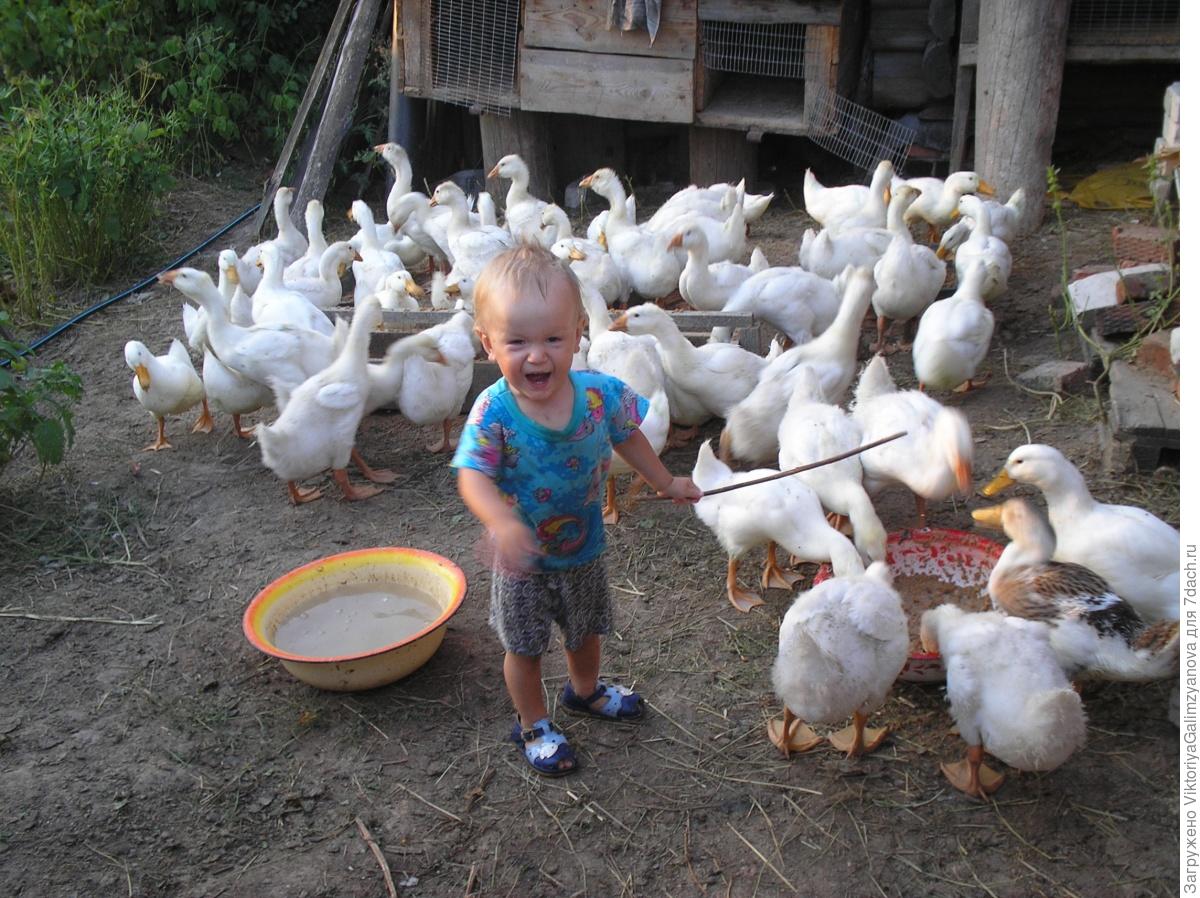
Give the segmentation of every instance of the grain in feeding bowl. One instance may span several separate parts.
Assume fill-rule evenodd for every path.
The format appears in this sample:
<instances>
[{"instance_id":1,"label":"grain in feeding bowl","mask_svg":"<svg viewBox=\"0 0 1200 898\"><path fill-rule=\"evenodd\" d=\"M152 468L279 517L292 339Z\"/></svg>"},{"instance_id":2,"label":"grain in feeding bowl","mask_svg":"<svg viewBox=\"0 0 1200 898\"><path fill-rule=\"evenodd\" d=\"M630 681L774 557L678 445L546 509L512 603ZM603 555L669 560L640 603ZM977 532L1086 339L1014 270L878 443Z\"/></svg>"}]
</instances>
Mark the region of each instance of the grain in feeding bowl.
<instances>
[{"instance_id":1,"label":"grain in feeding bowl","mask_svg":"<svg viewBox=\"0 0 1200 898\"><path fill-rule=\"evenodd\" d=\"M890 534L887 541L887 560L893 576L893 585L901 596L908 622L910 642L909 658L898 678L914 682L940 682L946 678L939 654L923 652L919 637L921 616L926 610L948 602L956 604L968 611L990 611L991 603L987 591L987 580L1002 551L1002 546L994 541L973 533L948 529L927 528L918 530L906 530ZM814 578L814 586L832 576L830 565L822 565Z\"/></svg>"}]
</instances>

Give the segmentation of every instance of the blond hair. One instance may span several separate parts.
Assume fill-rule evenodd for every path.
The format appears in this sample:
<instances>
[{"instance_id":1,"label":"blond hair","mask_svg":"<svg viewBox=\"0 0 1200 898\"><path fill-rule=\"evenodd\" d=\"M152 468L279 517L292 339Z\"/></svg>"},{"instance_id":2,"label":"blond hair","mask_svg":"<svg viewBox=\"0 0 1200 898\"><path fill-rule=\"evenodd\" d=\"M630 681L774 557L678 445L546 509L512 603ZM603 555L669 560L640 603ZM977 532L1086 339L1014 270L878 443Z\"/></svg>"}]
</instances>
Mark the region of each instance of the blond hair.
<instances>
[{"instance_id":1,"label":"blond hair","mask_svg":"<svg viewBox=\"0 0 1200 898\"><path fill-rule=\"evenodd\" d=\"M556 285L565 286L574 298L581 321L586 317L579 282L573 271L543 246L532 244L521 244L495 256L485 265L476 282L473 295L477 330L485 329L489 308L504 301L519 302L535 296L546 300Z\"/></svg>"}]
</instances>

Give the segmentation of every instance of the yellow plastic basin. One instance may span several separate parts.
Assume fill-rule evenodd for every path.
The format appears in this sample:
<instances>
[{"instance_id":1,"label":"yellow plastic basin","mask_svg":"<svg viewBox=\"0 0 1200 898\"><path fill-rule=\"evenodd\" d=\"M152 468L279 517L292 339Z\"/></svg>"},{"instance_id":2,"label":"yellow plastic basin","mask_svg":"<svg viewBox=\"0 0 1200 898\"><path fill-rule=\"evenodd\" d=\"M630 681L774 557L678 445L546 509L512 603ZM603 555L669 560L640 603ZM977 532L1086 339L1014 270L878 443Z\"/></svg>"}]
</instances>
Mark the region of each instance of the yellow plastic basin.
<instances>
[{"instance_id":1,"label":"yellow plastic basin","mask_svg":"<svg viewBox=\"0 0 1200 898\"><path fill-rule=\"evenodd\" d=\"M306 564L276 579L257 594L244 613L243 630L249 642L264 653L279 658L285 668L302 681L324 690L355 691L375 688L403 678L427 662L441 644L449 618L458 610L466 591L466 579L460 567L436 553L411 548L380 547L335 554ZM387 592L390 585L400 591L415 590L433 598L442 612L424 628L397 642L354 655L301 655L280 649L273 642L281 623L338 591L360 589Z\"/></svg>"}]
</instances>

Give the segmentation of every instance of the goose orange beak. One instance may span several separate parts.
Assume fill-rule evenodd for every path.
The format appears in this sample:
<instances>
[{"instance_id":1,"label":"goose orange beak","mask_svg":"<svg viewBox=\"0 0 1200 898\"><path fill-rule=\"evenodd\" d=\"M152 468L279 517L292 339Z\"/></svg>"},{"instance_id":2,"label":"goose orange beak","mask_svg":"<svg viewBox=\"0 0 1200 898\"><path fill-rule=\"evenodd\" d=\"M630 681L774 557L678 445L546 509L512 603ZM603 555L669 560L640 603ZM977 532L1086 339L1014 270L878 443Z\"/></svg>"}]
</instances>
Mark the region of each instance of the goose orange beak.
<instances>
[{"instance_id":1,"label":"goose orange beak","mask_svg":"<svg viewBox=\"0 0 1200 898\"><path fill-rule=\"evenodd\" d=\"M170 285L174 286L174 282L178 274L178 270L171 270L166 272L159 274L157 279L159 283Z\"/></svg>"},{"instance_id":2,"label":"goose orange beak","mask_svg":"<svg viewBox=\"0 0 1200 898\"><path fill-rule=\"evenodd\" d=\"M973 520L984 527L992 529L1002 529L1002 505L991 506L991 507L975 509L971 512Z\"/></svg>"},{"instance_id":3,"label":"goose orange beak","mask_svg":"<svg viewBox=\"0 0 1200 898\"><path fill-rule=\"evenodd\" d=\"M568 256L571 261L584 261L588 255L577 247L571 247L568 251Z\"/></svg>"},{"instance_id":4,"label":"goose orange beak","mask_svg":"<svg viewBox=\"0 0 1200 898\"><path fill-rule=\"evenodd\" d=\"M436 198L431 197L429 201L429 206L431 207L439 205L437 200L436 199Z\"/></svg>"},{"instance_id":5,"label":"goose orange beak","mask_svg":"<svg viewBox=\"0 0 1200 898\"><path fill-rule=\"evenodd\" d=\"M240 284L240 280L236 266L230 266L226 272L226 276L229 283L236 285Z\"/></svg>"},{"instance_id":6,"label":"goose orange beak","mask_svg":"<svg viewBox=\"0 0 1200 898\"><path fill-rule=\"evenodd\" d=\"M144 391L150 389L150 375L146 366L140 364L135 366L134 371L140 386Z\"/></svg>"},{"instance_id":7,"label":"goose orange beak","mask_svg":"<svg viewBox=\"0 0 1200 898\"><path fill-rule=\"evenodd\" d=\"M445 293L448 295L458 295L462 292L460 286L457 282L453 284L447 284L445 288Z\"/></svg>"},{"instance_id":8,"label":"goose orange beak","mask_svg":"<svg viewBox=\"0 0 1200 898\"><path fill-rule=\"evenodd\" d=\"M979 185L977 192L982 195L990 197L995 195L996 192L994 187L987 182L981 179Z\"/></svg>"},{"instance_id":9,"label":"goose orange beak","mask_svg":"<svg viewBox=\"0 0 1200 898\"><path fill-rule=\"evenodd\" d=\"M360 254L357 250L353 250L352 260L355 261L363 261L363 260Z\"/></svg>"},{"instance_id":10,"label":"goose orange beak","mask_svg":"<svg viewBox=\"0 0 1200 898\"><path fill-rule=\"evenodd\" d=\"M950 251L945 247L939 246L934 253L939 260L947 260L950 256Z\"/></svg>"},{"instance_id":11,"label":"goose orange beak","mask_svg":"<svg viewBox=\"0 0 1200 898\"><path fill-rule=\"evenodd\" d=\"M673 249L681 247L683 236L681 232L675 234L667 244L667 249Z\"/></svg>"},{"instance_id":12,"label":"goose orange beak","mask_svg":"<svg viewBox=\"0 0 1200 898\"><path fill-rule=\"evenodd\" d=\"M413 281L407 282L405 287L406 293L416 298L422 298L426 295L425 290Z\"/></svg>"},{"instance_id":13,"label":"goose orange beak","mask_svg":"<svg viewBox=\"0 0 1200 898\"><path fill-rule=\"evenodd\" d=\"M1013 485L1015 481L1008 475L1006 470L1002 470L995 478L982 489L982 494L987 497L992 497L1007 488Z\"/></svg>"},{"instance_id":14,"label":"goose orange beak","mask_svg":"<svg viewBox=\"0 0 1200 898\"><path fill-rule=\"evenodd\" d=\"M608 244L605 231L601 231L598 240L599 245L606 251L608 251Z\"/></svg>"},{"instance_id":15,"label":"goose orange beak","mask_svg":"<svg viewBox=\"0 0 1200 898\"><path fill-rule=\"evenodd\" d=\"M580 180L579 185L582 188L592 188L594 174L586 177Z\"/></svg>"},{"instance_id":16,"label":"goose orange beak","mask_svg":"<svg viewBox=\"0 0 1200 898\"><path fill-rule=\"evenodd\" d=\"M496 163L487 174L487 178L498 178L500 175L499 167L499 163Z\"/></svg>"},{"instance_id":17,"label":"goose orange beak","mask_svg":"<svg viewBox=\"0 0 1200 898\"><path fill-rule=\"evenodd\" d=\"M610 330L619 331L627 331L627 326L628 322L627 315L623 314L610 324Z\"/></svg>"}]
</instances>

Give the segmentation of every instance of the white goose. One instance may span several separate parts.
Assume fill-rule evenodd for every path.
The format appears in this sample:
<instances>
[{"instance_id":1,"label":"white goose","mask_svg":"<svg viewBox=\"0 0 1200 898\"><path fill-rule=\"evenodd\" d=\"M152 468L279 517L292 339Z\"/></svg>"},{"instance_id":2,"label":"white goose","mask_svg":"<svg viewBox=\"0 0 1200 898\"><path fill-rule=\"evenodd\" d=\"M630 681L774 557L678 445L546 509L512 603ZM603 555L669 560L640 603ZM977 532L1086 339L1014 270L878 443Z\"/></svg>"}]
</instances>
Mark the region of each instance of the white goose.
<instances>
[{"instance_id":1,"label":"white goose","mask_svg":"<svg viewBox=\"0 0 1200 898\"><path fill-rule=\"evenodd\" d=\"M895 192L888 210L889 229L893 235L887 250L874 266L874 275L877 286L872 302L877 318L877 342L874 351L883 351L885 335L890 322L912 322L933 302L945 281L945 265L929 247L916 244L903 220L904 213L918 196L916 189L908 185L901 185Z\"/></svg>"},{"instance_id":2,"label":"white goose","mask_svg":"<svg viewBox=\"0 0 1200 898\"><path fill-rule=\"evenodd\" d=\"M371 333L381 323L381 309L374 297L368 297L356 308L344 346L330 364L293 389L279 418L270 425L259 423L255 429L264 464L287 483L289 497L294 505L320 498L320 488L304 490L297 487L296 481L315 476L330 468L346 500L366 499L382 491L377 487L357 487L350 484L346 470L347 463L353 458L367 478L377 482L388 482L396 477L387 471L372 471L354 452L355 435L368 397L368 346Z\"/></svg>"},{"instance_id":3,"label":"white goose","mask_svg":"<svg viewBox=\"0 0 1200 898\"><path fill-rule=\"evenodd\" d=\"M324 310L335 308L342 300L342 277L351 264L361 260L361 256L345 241L339 241L328 246L322 255L316 277L295 277L290 281L285 281L285 285L288 290L301 295L317 308Z\"/></svg>"},{"instance_id":4,"label":"white goose","mask_svg":"<svg viewBox=\"0 0 1200 898\"><path fill-rule=\"evenodd\" d=\"M412 191L413 170L407 152L401 144L386 142L373 147L374 151L380 155L392 168L394 177L385 205L388 220L394 229L400 229L404 222L405 217L398 207L402 198Z\"/></svg>"},{"instance_id":5,"label":"white goose","mask_svg":"<svg viewBox=\"0 0 1200 898\"><path fill-rule=\"evenodd\" d=\"M250 247L241 257L238 269L241 281L248 293L252 294L256 291L259 279L258 266L262 248L268 245L274 246L278 249L283 268L304 255L307 249L307 241L290 218L290 210L295 191L289 187L278 187L273 200L273 211L277 229L277 237Z\"/></svg>"},{"instance_id":6,"label":"white goose","mask_svg":"<svg viewBox=\"0 0 1200 898\"><path fill-rule=\"evenodd\" d=\"M934 177L903 179L893 179L892 186L893 191L903 184L917 188L922 195L907 209L905 220L910 224L922 219L930 226L932 242L940 241L940 231L949 226L960 211L959 199L967 194L981 193L988 196L993 195L994 190L973 171L961 171L950 174L945 180Z\"/></svg>"},{"instance_id":7,"label":"white goose","mask_svg":"<svg viewBox=\"0 0 1200 898\"><path fill-rule=\"evenodd\" d=\"M374 295L383 309L391 311L416 311L420 308L418 299L424 296L426 292L415 281L410 272L402 269L388 275L383 281L379 289ZM437 272L434 277L441 277L444 288L444 276Z\"/></svg>"},{"instance_id":8,"label":"white goose","mask_svg":"<svg viewBox=\"0 0 1200 898\"><path fill-rule=\"evenodd\" d=\"M865 488L872 494L890 483L901 483L914 493L919 528L926 526L926 502L942 500L956 493L966 494L972 484L973 443L967 420L959 411L944 407L924 393L914 390L898 391L890 376L883 355L875 355L860 377L851 414L862 429L863 442L868 443L902 431L908 435L861 453Z\"/></svg>"},{"instance_id":9,"label":"white goose","mask_svg":"<svg viewBox=\"0 0 1200 898\"><path fill-rule=\"evenodd\" d=\"M296 279L312 279L320 276L320 261L328 245L323 233L323 218L324 212L322 202L314 198L307 205L305 212L307 239L307 248L303 255L284 268L284 279L285 285Z\"/></svg>"},{"instance_id":10,"label":"white goose","mask_svg":"<svg viewBox=\"0 0 1200 898\"><path fill-rule=\"evenodd\" d=\"M600 292L608 306L628 301L631 289L614 259L605 249L595 242L581 238L567 237L559 239L548 248L560 260L567 261L581 283L587 283Z\"/></svg>"},{"instance_id":11,"label":"white goose","mask_svg":"<svg viewBox=\"0 0 1200 898\"><path fill-rule=\"evenodd\" d=\"M388 275L403 268L403 263L398 255L385 249L379 239L373 215L367 203L361 200L354 200L348 216L360 227L356 239L360 241L356 247L361 259L351 264L355 282L354 295L355 308L366 297L373 294Z\"/></svg>"},{"instance_id":12,"label":"white goose","mask_svg":"<svg viewBox=\"0 0 1200 898\"><path fill-rule=\"evenodd\" d=\"M542 225L542 213L548 204L530 194L528 189L530 178L529 167L519 155L509 154L499 159L488 174L487 178L503 178L511 181L505 200L505 228L518 240L536 240Z\"/></svg>"},{"instance_id":13,"label":"white goose","mask_svg":"<svg viewBox=\"0 0 1200 898\"><path fill-rule=\"evenodd\" d=\"M425 194L413 191L401 196L390 209L389 213L396 217L392 220L399 222L398 231L408 238L427 256L430 268L435 266L444 273L449 269L452 258L446 233L446 227L449 221L449 210L443 207L430 207L429 198Z\"/></svg>"},{"instance_id":14,"label":"white goose","mask_svg":"<svg viewBox=\"0 0 1200 898\"><path fill-rule=\"evenodd\" d=\"M172 448L165 435L165 415L179 414L201 403L204 397L203 384L196 372L186 348L178 339L171 341L167 354L156 356L140 341L128 341L123 351L127 366L135 373L131 384L137 401L156 419L157 433L155 441L145 447L143 451L155 451ZM193 428L193 432L211 430L212 424L209 417L206 430L203 415Z\"/></svg>"},{"instance_id":15,"label":"white goose","mask_svg":"<svg viewBox=\"0 0 1200 898\"><path fill-rule=\"evenodd\" d=\"M977 197L969 195L959 199L959 207L964 215L971 215L976 224L967 240L957 249L955 256L955 267L958 278L963 279L972 263L978 260L985 264L986 272L981 292L985 301L994 299L1005 293L1012 266L1011 252L1005 242L991 235L989 218L982 208L982 201Z\"/></svg>"},{"instance_id":16,"label":"white goose","mask_svg":"<svg viewBox=\"0 0 1200 898\"><path fill-rule=\"evenodd\" d=\"M203 351L202 376L206 398L212 410L232 416L233 430L238 437L248 439L254 436L254 429L243 429L240 416L251 413L269 405L275 400L270 387L242 375L222 363L207 345Z\"/></svg>"},{"instance_id":17,"label":"white goose","mask_svg":"<svg viewBox=\"0 0 1200 898\"><path fill-rule=\"evenodd\" d=\"M823 187L810 169L806 170L803 190L806 212L825 228L835 232L854 227L866 227L883 228L886 223L887 192L891 184L894 171L893 164L888 160L881 160L875 168L869 187L861 185L850 185L835 187Z\"/></svg>"},{"instance_id":18,"label":"white goose","mask_svg":"<svg viewBox=\"0 0 1200 898\"><path fill-rule=\"evenodd\" d=\"M471 335L474 323L471 315L462 310L448 320L423 332L434 336L441 359L433 363L419 355L410 355L405 361L398 402L401 413L418 426L441 424L442 440L426 446L432 453L446 452L453 448L450 433L454 418L459 415L472 382L474 371L475 348Z\"/></svg>"},{"instance_id":19,"label":"white goose","mask_svg":"<svg viewBox=\"0 0 1200 898\"><path fill-rule=\"evenodd\" d=\"M994 327L994 316L984 303L982 288L986 273L985 265L977 259L971 265L952 296L932 303L922 315L912 350L914 370L922 389L969 391L977 387L973 379L980 363L986 357Z\"/></svg>"},{"instance_id":20,"label":"white goose","mask_svg":"<svg viewBox=\"0 0 1200 898\"><path fill-rule=\"evenodd\" d=\"M271 385L278 399L281 411L291 390L310 376L328 365L336 353L333 338L309 329L287 325L256 325L248 328L235 325L231 322L222 297L207 273L191 268L183 268L161 274L159 280L174 287L203 308L208 313L208 341L215 354L226 365L238 373L263 385Z\"/></svg>"},{"instance_id":21,"label":"white goose","mask_svg":"<svg viewBox=\"0 0 1200 898\"><path fill-rule=\"evenodd\" d=\"M738 287L756 273L766 269L767 263L760 249L756 248L750 265L744 265L726 260L710 263L709 241L704 228L693 222L672 236L667 249L682 248L687 251L687 261L680 275L678 283L680 294L693 308L703 311L720 311Z\"/></svg>"},{"instance_id":22,"label":"white goose","mask_svg":"<svg viewBox=\"0 0 1200 898\"><path fill-rule=\"evenodd\" d=\"M465 194L453 181L447 181L438 185L430 201L432 205L446 206L450 211L450 217L446 232L455 270L467 277L474 279L492 257L515 245L514 237L506 231L493 225L472 225L470 218Z\"/></svg>"},{"instance_id":23,"label":"white goose","mask_svg":"<svg viewBox=\"0 0 1200 898\"><path fill-rule=\"evenodd\" d=\"M253 299L247 292L241 279L236 252L231 249L225 249L218 256L219 279L218 287L227 298L230 317L233 322L242 326L250 326L253 322ZM256 266L255 270L257 274L261 273ZM224 287L220 282L224 280ZM193 347L198 351L200 347Z\"/></svg>"},{"instance_id":24,"label":"white goose","mask_svg":"<svg viewBox=\"0 0 1200 898\"><path fill-rule=\"evenodd\" d=\"M1012 241L1017 235L1017 228L1025 206L1025 190L1021 188L1013 192L1006 204L1001 204L994 200L984 200L983 205L988 216L991 235L1011 245ZM964 214L954 225L945 231L939 244L937 252L939 258L946 259L967 239L975 224L973 217Z\"/></svg>"},{"instance_id":25,"label":"white goose","mask_svg":"<svg viewBox=\"0 0 1200 898\"><path fill-rule=\"evenodd\" d=\"M807 343L831 326L839 307L839 292L834 283L795 266L767 268L756 273L739 285L723 307L723 311L730 313L749 313L764 320L783 332L793 344ZM729 329L713 331L716 339L729 339Z\"/></svg>"},{"instance_id":26,"label":"white goose","mask_svg":"<svg viewBox=\"0 0 1200 898\"><path fill-rule=\"evenodd\" d=\"M275 247L269 245L263 247L260 259L263 266L263 278L252 298L252 317L256 325L284 324L306 328L328 336L333 334L333 325L329 318L304 294L285 286L282 279L282 262Z\"/></svg>"}]
</instances>

